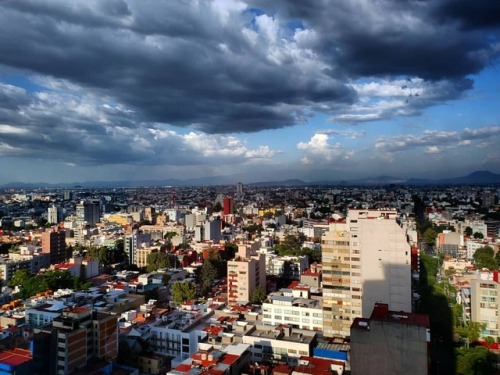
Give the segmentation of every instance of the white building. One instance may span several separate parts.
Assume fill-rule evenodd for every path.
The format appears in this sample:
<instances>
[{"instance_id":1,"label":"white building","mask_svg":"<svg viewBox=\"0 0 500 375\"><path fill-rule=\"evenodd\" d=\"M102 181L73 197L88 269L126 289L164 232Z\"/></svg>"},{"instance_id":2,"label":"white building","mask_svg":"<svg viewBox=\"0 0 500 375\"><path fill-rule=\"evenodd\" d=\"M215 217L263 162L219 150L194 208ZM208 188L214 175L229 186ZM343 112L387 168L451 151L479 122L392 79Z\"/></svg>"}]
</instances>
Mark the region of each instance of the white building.
<instances>
[{"instance_id":1,"label":"white building","mask_svg":"<svg viewBox=\"0 0 500 375\"><path fill-rule=\"evenodd\" d=\"M311 356L313 352L313 345L316 340L316 333L308 330L298 330L286 325L273 326L263 325L254 325L243 337L243 343L252 345L252 361L258 362L267 361L277 362L297 366L300 356Z\"/></svg>"},{"instance_id":2,"label":"white building","mask_svg":"<svg viewBox=\"0 0 500 375\"><path fill-rule=\"evenodd\" d=\"M322 331L323 327L323 313L321 300L313 299L309 298L309 292L310 288L306 286L298 286L293 289L282 289L278 292L272 293L268 296L268 302L262 303L263 319L263 324L276 326L281 324L290 325L295 328L317 331Z\"/></svg>"}]
</instances>

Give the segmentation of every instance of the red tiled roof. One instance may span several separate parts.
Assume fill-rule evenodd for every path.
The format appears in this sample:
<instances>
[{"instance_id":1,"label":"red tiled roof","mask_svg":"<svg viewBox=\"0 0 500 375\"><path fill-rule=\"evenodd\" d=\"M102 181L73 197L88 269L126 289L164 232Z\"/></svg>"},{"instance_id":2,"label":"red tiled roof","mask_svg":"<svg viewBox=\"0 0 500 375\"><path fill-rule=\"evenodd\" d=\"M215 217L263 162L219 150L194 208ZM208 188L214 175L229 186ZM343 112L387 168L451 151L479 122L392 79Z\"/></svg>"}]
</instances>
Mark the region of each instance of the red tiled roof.
<instances>
[{"instance_id":1,"label":"red tiled roof","mask_svg":"<svg viewBox=\"0 0 500 375\"><path fill-rule=\"evenodd\" d=\"M0 363L2 363L15 367L20 365L33 359L30 351L18 348L14 348L16 349L0 352Z\"/></svg>"}]
</instances>

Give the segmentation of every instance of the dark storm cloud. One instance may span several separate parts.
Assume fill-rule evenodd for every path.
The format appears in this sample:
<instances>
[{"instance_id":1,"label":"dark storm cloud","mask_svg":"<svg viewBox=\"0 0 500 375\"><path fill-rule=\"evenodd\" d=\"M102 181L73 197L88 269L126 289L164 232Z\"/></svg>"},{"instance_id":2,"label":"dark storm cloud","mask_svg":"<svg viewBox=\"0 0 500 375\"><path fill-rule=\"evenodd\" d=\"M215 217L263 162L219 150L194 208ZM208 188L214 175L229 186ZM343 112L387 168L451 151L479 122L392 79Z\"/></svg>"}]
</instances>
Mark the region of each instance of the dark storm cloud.
<instances>
[{"instance_id":1,"label":"dark storm cloud","mask_svg":"<svg viewBox=\"0 0 500 375\"><path fill-rule=\"evenodd\" d=\"M124 126L133 127L136 122L157 122L192 128L211 133L248 132L284 127L306 122L308 110L323 111L339 117L359 100L351 83L358 79L374 77L395 78L403 76L419 77L431 82L447 82L456 91L419 99L409 111L387 111L376 119L400 115L416 115L423 108L458 97L471 86L466 77L481 70L497 58L497 17L491 16L482 24L473 20L492 10L487 1L478 1L473 8L464 1L459 1L459 9L452 7L450 1L335 1L317 0L257 2L242 3L237 1L189 2L116 0L110 1L45 1L24 0L0 3L0 64L30 72L64 79L134 111L135 119L126 121ZM263 12L251 10L259 7Z\"/></svg>"},{"instance_id":2,"label":"dark storm cloud","mask_svg":"<svg viewBox=\"0 0 500 375\"><path fill-rule=\"evenodd\" d=\"M314 0L295 2L282 1L273 2L269 8L292 19L300 19L319 30L322 37L322 49L333 60L340 61L349 76L388 76L401 75L416 76L432 80L447 78L459 78L478 72L493 59L498 58L498 49L494 43L498 43L498 28L500 24L498 5L492 5L495 1L444 0L440 1L389 0L367 1L362 0L346 1L318 1ZM493 43L483 31L493 27L495 31ZM465 30L460 26L471 23L475 25L475 30ZM485 22L479 22L484 17ZM487 14L494 11L494 15Z\"/></svg>"}]
</instances>

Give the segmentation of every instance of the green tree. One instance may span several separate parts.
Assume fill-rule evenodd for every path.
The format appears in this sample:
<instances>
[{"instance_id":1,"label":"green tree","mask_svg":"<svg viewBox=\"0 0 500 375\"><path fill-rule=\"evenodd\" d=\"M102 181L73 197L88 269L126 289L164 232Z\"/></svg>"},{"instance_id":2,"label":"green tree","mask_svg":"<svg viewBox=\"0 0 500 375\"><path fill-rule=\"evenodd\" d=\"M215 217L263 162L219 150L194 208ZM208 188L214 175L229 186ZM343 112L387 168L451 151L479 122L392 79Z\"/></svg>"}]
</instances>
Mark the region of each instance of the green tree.
<instances>
[{"instance_id":1,"label":"green tree","mask_svg":"<svg viewBox=\"0 0 500 375\"><path fill-rule=\"evenodd\" d=\"M461 326L456 328L456 331L461 338L465 340L467 349L469 347L470 343L478 340L481 334L481 331L485 329L486 325L485 323L474 322L470 322L469 324Z\"/></svg>"},{"instance_id":2,"label":"green tree","mask_svg":"<svg viewBox=\"0 0 500 375\"><path fill-rule=\"evenodd\" d=\"M261 287L257 287L251 297L251 301L250 302L254 304L260 304L267 298L265 290Z\"/></svg>"},{"instance_id":3,"label":"green tree","mask_svg":"<svg viewBox=\"0 0 500 375\"><path fill-rule=\"evenodd\" d=\"M479 346L472 348L459 348L456 353L457 362L457 374L464 375L477 375L490 374L492 369L490 363L490 355L489 351L485 348L481 346Z\"/></svg>"},{"instance_id":4,"label":"green tree","mask_svg":"<svg viewBox=\"0 0 500 375\"><path fill-rule=\"evenodd\" d=\"M428 245L435 245L435 243L437 236L437 232L432 228L427 228L423 234L423 236L424 242Z\"/></svg>"},{"instance_id":5,"label":"green tree","mask_svg":"<svg viewBox=\"0 0 500 375\"><path fill-rule=\"evenodd\" d=\"M213 207L213 212L218 212L222 211L223 208L220 202L216 202L214 206Z\"/></svg>"},{"instance_id":6,"label":"green tree","mask_svg":"<svg viewBox=\"0 0 500 375\"><path fill-rule=\"evenodd\" d=\"M469 226L467 226L464 231L464 235L470 237L473 235L473 231L471 227Z\"/></svg>"},{"instance_id":7,"label":"green tree","mask_svg":"<svg viewBox=\"0 0 500 375\"><path fill-rule=\"evenodd\" d=\"M484 235L483 234L479 232L475 232L473 235L474 238L477 239L483 239L484 237Z\"/></svg>"},{"instance_id":8,"label":"green tree","mask_svg":"<svg viewBox=\"0 0 500 375\"><path fill-rule=\"evenodd\" d=\"M155 252L149 254L146 259L147 267L147 271L150 272L155 271L161 268L169 268L170 266L170 262L169 255L165 253L161 252Z\"/></svg>"},{"instance_id":9,"label":"green tree","mask_svg":"<svg viewBox=\"0 0 500 375\"><path fill-rule=\"evenodd\" d=\"M23 285L26 281L32 277L32 276L27 270L21 269L16 271L15 271L14 275L8 283L8 286L11 287L19 286Z\"/></svg>"},{"instance_id":10,"label":"green tree","mask_svg":"<svg viewBox=\"0 0 500 375\"><path fill-rule=\"evenodd\" d=\"M195 299L196 293L196 286L191 282L174 282L172 289L172 300L178 304L181 304L187 301Z\"/></svg>"},{"instance_id":11,"label":"green tree","mask_svg":"<svg viewBox=\"0 0 500 375\"><path fill-rule=\"evenodd\" d=\"M225 250L224 257L226 260L233 259L238 250L238 245L234 244L236 243L229 242L225 244Z\"/></svg>"},{"instance_id":12,"label":"green tree","mask_svg":"<svg viewBox=\"0 0 500 375\"><path fill-rule=\"evenodd\" d=\"M200 280L200 285L202 293L205 294L210 291L212 287L217 276L217 269L213 261L209 260L205 260L201 269Z\"/></svg>"},{"instance_id":13,"label":"green tree","mask_svg":"<svg viewBox=\"0 0 500 375\"><path fill-rule=\"evenodd\" d=\"M490 270L498 270L498 265L497 261L494 257L494 249L489 246L485 246L477 249L474 253L473 258L474 262L474 266L479 269L486 268Z\"/></svg>"}]
</instances>

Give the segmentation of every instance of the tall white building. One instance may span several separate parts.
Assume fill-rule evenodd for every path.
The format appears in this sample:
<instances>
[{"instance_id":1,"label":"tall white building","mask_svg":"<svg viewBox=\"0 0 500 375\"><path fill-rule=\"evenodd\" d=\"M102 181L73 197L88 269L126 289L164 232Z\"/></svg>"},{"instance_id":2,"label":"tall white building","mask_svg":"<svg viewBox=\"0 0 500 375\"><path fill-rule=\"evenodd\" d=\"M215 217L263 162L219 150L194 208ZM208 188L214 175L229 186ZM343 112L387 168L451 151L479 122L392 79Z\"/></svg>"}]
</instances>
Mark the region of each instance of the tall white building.
<instances>
[{"instance_id":1,"label":"tall white building","mask_svg":"<svg viewBox=\"0 0 500 375\"><path fill-rule=\"evenodd\" d=\"M387 303L392 311L411 311L411 253L405 229L399 224L397 210L350 210L346 218L330 224L329 230L322 235L323 279L323 325L324 335L328 337L339 336L346 337L350 335L350 327L355 317L369 317L375 302Z\"/></svg>"},{"instance_id":2,"label":"tall white building","mask_svg":"<svg viewBox=\"0 0 500 375\"><path fill-rule=\"evenodd\" d=\"M63 219L63 210L60 206L53 205L48 208L48 212L47 221L50 224L56 224L60 223Z\"/></svg>"}]
</instances>

